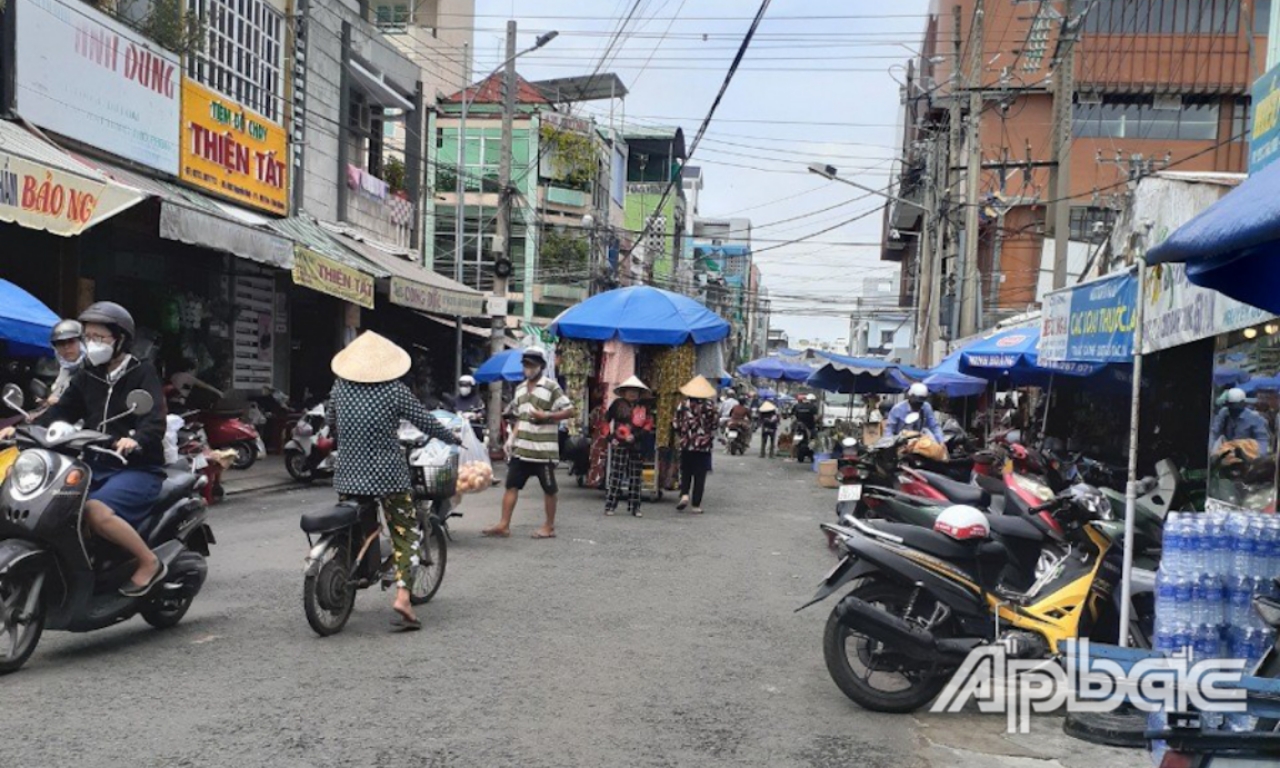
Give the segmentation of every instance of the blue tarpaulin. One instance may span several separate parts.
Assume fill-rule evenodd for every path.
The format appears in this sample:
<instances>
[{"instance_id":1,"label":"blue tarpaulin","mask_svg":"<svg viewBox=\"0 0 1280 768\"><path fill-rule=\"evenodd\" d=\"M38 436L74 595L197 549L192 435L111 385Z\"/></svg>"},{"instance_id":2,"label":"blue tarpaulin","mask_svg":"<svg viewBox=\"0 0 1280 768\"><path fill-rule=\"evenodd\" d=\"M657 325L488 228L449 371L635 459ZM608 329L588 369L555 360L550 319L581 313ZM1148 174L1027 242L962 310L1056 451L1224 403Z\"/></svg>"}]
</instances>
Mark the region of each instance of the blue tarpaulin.
<instances>
[{"instance_id":1,"label":"blue tarpaulin","mask_svg":"<svg viewBox=\"0 0 1280 768\"><path fill-rule=\"evenodd\" d=\"M945 394L949 397L964 397L982 394L989 384L985 379L960 373L959 368L961 351L956 351L949 355L937 366L930 371L923 381L931 393L938 392Z\"/></svg>"},{"instance_id":2,"label":"blue tarpaulin","mask_svg":"<svg viewBox=\"0 0 1280 768\"><path fill-rule=\"evenodd\" d=\"M801 382L806 381L813 372L811 367L777 358L761 358L739 366L738 371L741 375L779 381L792 381Z\"/></svg>"},{"instance_id":3,"label":"blue tarpaulin","mask_svg":"<svg viewBox=\"0 0 1280 768\"><path fill-rule=\"evenodd\" d=\"M1280 392L1280 376L1252 378L1239 386L1246 394L1253 395L1260 391L1265 391Z\"/></svg>"},{"instance_id":4,"label":"blue tarpaulin","mask_svg":"<svg viewBox=\"0 0 1280 768\"><path fill-rule=\"evenodd\" d=\"M806 382L811 386L833 392L859 394L880 394L901 392L913 383L913 378L905 374L899 365L876 358L860 358L824 353L820 353L828 362L811 375Z\"/></svg>"},{"instance_id":5,"label":"blue tarpaulin","mask_svg":"<svg viewBox=\"0 0 1280 768\"><path fill-rule=\"evenodd\" d=\"M691 341L701 344L722 340L730 334L729 323L697 301L679 294L647 286L634 286L608 291L594 296L560 314L549 327L552 332L563 338L602 341L616 339L630 344L675 346Z\"/></svg>"},{"instance_id":6,"label":"blue tarpaulin","mask_svg":"<svg viewBox=\"0 0 1280 768\"><path fill-rule=\"evenodd\" d=\"M10 354L42 356L52 355L52 348L49 341L53 326L59 322L59 316L25 290L8 281L0 279L0 341L5 342Z\"/></svg>"},{"instance_id":7,"label":"blue tarpaulin","mask_svg":"<svg viewBox=\"0 0 1280 768\"><path fill-rule=\"evenodd\" d=\"M1188 280L1195 285L1216 290L1234 299L1276 313L1280 313L1280 163L1272 163L1251 176L1238 187L1173 232L1167 239L1151 248L1146 255L1147 263L1186 262Z\"/></svg>"}]
</instances>

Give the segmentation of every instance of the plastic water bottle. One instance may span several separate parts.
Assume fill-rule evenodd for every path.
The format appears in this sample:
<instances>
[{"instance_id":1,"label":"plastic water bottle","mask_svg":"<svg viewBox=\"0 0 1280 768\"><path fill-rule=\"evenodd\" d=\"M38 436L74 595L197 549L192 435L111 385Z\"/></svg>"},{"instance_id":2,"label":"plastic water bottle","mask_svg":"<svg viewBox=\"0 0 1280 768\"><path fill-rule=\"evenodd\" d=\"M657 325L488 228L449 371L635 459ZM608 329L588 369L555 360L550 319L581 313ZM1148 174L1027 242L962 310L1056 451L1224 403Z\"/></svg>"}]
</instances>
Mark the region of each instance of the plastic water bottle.
<instances>
[{"instance_id":1,"label":"plastic water bottle","mask_svg":"<svg viewBox=\"0 0 1280 768\"><path fill-rule=\"evenodd\" d=\"M1157 572L1156 581L1156 610L1157 634L1161 634L1162 629L1171 627L1178 622L1177 609L1177 601L1176 572L1171 570L1163 562Z\"/></svg>"},{"instance_id":2,"label":"plastic water bottle","mask_svg":"<svg viewBox=\"0 0 1280 768\"><path fill-rule=\"evenodd\" d=\"M1273 515L1266 515L1259 522L1261 529L1261 533L1255 556L1255 570L1252 575L1258 578L1270 578L1277 574L1280 566L1280 519Z\"/></svg>"},{"instance_id":3,"label":"plastic water bottle","mask_svg":"<svg viewBox=\"0 0 1280 768\"><path fill-rule=\"evenodd\" d=\"M1192 643L1193 661L1198 662L1204 660L1220 658L1222 654L1222 645L1220 631L1218 625L1198 624L1192 628Z\"/></svg>"},{"instance_id":4,"label":"plastic water bottle","mask_svg":"<svg viewBox=\"0 0 1280 768\"><path fill-rule=\"evenodd\" d=\"M1227 515L1223 513L1213 513L1208 516L1207 523L1211 554L1208 571L1223 579L1230 575L1232 566L1231 541L1226 525L1227 521ZM1280 535L1280 529L1276 532Z\"/></svg>"},{"instance_id":5,"label":"plastic water bottle","mask_svg":"<svg viewBox=\"0 0 1280 768\"><path fill-rule=\"evenodd\" d=\"M1233 628L1244 628L1252 625L1254 613L1252 606L1252 598L1257 587L1257 582L1253 577L1246 575L1235 575L1230 578L1227 589L1229 605L1227 615L1227 623Z\"/></svg>"},{"instance_id":6,"label":"plastic water bottle","mask_svg":"<svg viewBox=\"0 0 1280 768\"><path fill-rule=\"evenodd\" d=\"M1183 526L1185 515L1180 513L1169 513L1164 526L1162 537L1162 564L1174 570L1181 570L1185 565L1185 540L1183 536Z\"/></svg>"},{"instance_id":7,"label":"plastic water bottle","mask_svg":"<svg viewBox=\"0 0 1280 768\"><path fill-rule=\"evenodd\" d=\"M1184 572L1178 572L1174 574L1175 605L1173 613L1173 620L1175 624L1188 625L1192 623L1193 615L1193 579L1191 575Z\"/></svg>"},{"instance_id":8,"label":"plastic water bottle","mask_svg":"<svg viewBox=\"0 0 1280 768\"><path fill-rule=\"evenodd\" d=\"M1191 613L1192 623L1201 626L1217 626L1223 623L1223 595L1222 584L1216 575L1201 571L1192 576L1191 593Z\"/></svg>"},{"instance_id":9,"label":"plastic water bottle","mask_svg":"<svg viewBox=\"0 0 1280 768\"><path fill-rule=\"evenodd\" d=\"M1239 520L1234 524L1232 532L1232 571L1233 575L1253 576L1258 541L1255 537L1256 530L1245 515L1241 515Z\"/></svg>"}]
</instances>

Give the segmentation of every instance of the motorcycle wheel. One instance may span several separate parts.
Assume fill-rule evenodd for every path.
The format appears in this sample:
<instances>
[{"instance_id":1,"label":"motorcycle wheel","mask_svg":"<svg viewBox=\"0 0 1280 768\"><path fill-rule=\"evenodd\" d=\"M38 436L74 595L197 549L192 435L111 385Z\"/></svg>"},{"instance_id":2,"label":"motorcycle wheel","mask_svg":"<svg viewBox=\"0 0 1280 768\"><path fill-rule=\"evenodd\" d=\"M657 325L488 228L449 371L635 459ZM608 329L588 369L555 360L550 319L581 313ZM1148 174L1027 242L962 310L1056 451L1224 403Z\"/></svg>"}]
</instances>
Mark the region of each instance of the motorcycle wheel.
<instances>
[{"instance_id":1,"label":"motorcycle wheel","mask_svg":"<svg viewBox=\"0 0 1280 768\"><path fill-rule=\"evenodd\" d=\"M299 450L290 449L285 452L284 459L286 469L292 478L303 483L311 483L315 477L314 469L307 466L307 457Z\"/></svg>"},{"instance_id":2,"label":"motorcycle wheel","mask_svg":"<svg viewBox=\"0 0 1280 768\"><path fill-rule=\"evenodd\" d=\"M432 517L423 528L423 542L421 563L413 568L410 586L412 605L419 606L430 601L442 585L447 563L447 541L443 526Z\"/></svg>"},{"instance_id":3,"label":"motorcycle wheel","mask_svg":"<svg viewBox=\"0 0 1280 768\"><path fill-rule=\"evenodd\" d=\"M304 582L304 610L309 624L318 635L325 637L336 634L343 629L354 608L355 588L350 584L351 576L346 549L339 545L332 545L321 556L322 563L313 572L309 570Z\"/></svg>"},{"instance_id":4,"label":"motorcycle wheel","mask_svg":"<svg viewBox=\"0 0 1280 768\"><path fill-rule=\"evenodd\" d=\"M193 552L185 552L178 557L170 571L172 573L185 573L194 575L200 582L189 594L180 597L166 598L162 595L167 585L163 583L156 589L160 594L139 611L144 621L155 629L167 629L177 625L189 610L204 580L207 569L200 554Z\"/></svg>"},{"instance_id":5,"label":"motorcycle wheel","mask_svg":"<svg viewBox=\"0 0 1280 768\"><path fill-rule=\"evenodd\" d=\"M838 604L829 617L824 634L824 655L829 673L842 692L861 707L873 711L891 713L905 713L917 710L936 697L948 681L948 674L935 669L931 664L904 656L896 656L880 642L861 634L841 621ZM900 617L911 598L911 589L893 583L876 580L863 580L849 595L878 606ZM855 660L862 671L854 667ZM896 676L897 686L892 684Z\"/></svg>"},{"instance_id":6,"label":"motorcycle wheel","mask_svg":"<svg viewBox=\"0 0 1280 768\"><path fill-rule=\"evenodd\" d=\"M7 575L0 578L0 675L12 673L20 669L34 651L43 632L45 621L45 610L42 601L37 606L33 615L23 615L23 609L32 588L32 577Z\"/></svg>"},{"instance_id":7,"label":"motorcycle wheel","mask_svg":"<svg viewBox=\"0 0 1280 768\"><path fill-rule=\"evenodd\" d=\"M242 441L234 444L229 447L236 452L236 457L231 468L238 470L246 470L253 466L258 458L256 446L252 442Z\"/></svg>"}]
</instances>

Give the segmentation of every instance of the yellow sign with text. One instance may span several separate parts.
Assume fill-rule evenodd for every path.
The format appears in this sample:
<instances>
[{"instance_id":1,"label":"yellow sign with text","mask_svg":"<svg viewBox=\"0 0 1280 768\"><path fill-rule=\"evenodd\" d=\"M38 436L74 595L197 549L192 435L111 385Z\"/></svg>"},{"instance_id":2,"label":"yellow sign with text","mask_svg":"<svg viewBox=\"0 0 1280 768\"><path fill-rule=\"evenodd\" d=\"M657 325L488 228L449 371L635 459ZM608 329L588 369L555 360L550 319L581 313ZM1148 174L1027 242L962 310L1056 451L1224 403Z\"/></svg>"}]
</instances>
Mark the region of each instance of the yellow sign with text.
<instances>
[{"instance_id":1,"label":"yellow sign with text","mask_svg":"<svg viewBox=\"0 0 1280 768\"><path fill-rule=\"evenodd\" d=\"M289 215L287 137L283 127L185 77L182 82L181 179L194 186L211 191L235 202L282 216Z\"/></svg>"},{"instance_id":2,"label":"yellow sign with text","mask_svg":"<svg viewBox=\"0 0 1280 768\"><path fill-rule=\"evenodd\" d=\"M374 308L374 295L375 277L349 267L298 244L295 248L295 260L293 272L294 283L369 309Z\"/></svg>"}]
</instances>

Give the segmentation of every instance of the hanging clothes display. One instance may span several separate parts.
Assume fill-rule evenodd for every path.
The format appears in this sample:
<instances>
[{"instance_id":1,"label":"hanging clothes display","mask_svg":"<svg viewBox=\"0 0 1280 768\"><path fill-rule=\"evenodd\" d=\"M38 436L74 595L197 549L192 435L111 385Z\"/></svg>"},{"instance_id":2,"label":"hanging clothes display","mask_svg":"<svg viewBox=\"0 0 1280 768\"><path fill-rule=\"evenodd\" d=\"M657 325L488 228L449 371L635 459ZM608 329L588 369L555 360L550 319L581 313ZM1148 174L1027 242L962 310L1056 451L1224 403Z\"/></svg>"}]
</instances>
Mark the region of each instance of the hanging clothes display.
<instances>
[{"instance_id":1,"label":"hanging clothes display","mask_svg":"<svg viewBox=\"0 0 1280 768\"><path fill-rule=\"evenodd\" d=\"M722 341L698 345L696 349L695 375L701 375L714 384L719 382L725 371Z\"/></svg>"},{"instance_id":2,"label":"hanging clothes display","mask_svg":"<svg viewBox=\"0 0 1280 768\"><path fill-rule=\"evenodd\" d=\"M573 401L576 411L575 424L580 428L588 426L590 406L589 391L589 381L594 373L594 362L591 348L595 346L590 342L574 340L562 340L557 344L558 354L558 372L563 381L565 393Z\"/></svg>"},{"instance_id":3,"label":"hanging clothes display","mask_svg":"<svg viewBox=\"0 0 1280 768\"><path fill-rule=\"evenodd\" d=\"M602 349L602 358L600 372L600 382L606 392L606 405L612 402L615 397L613 389L636 374L636 365L637 347L631 344L614 340L603 342Z\"/></svg>"}]
</instances>

